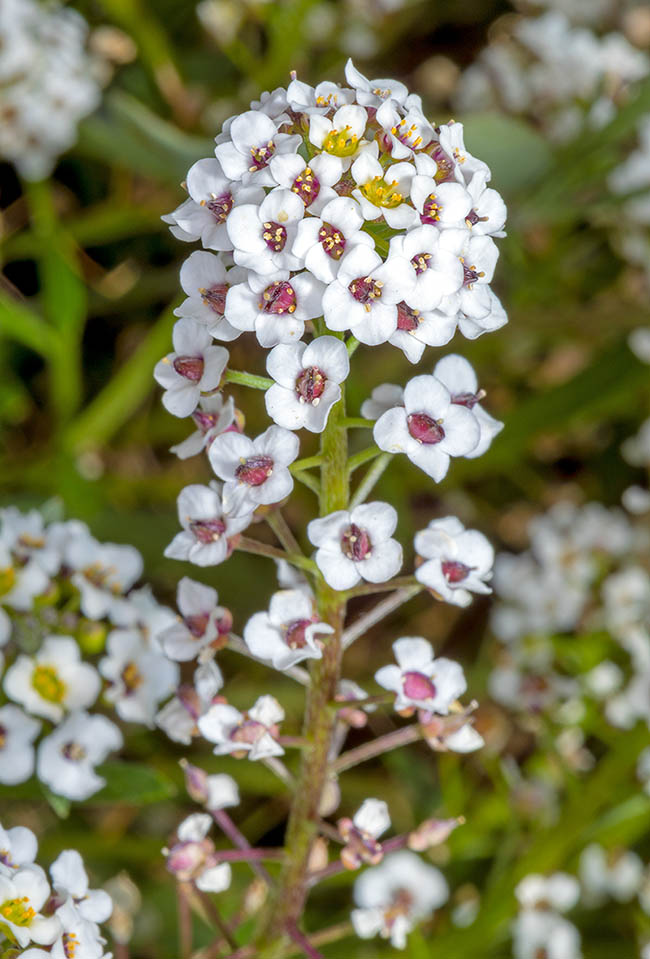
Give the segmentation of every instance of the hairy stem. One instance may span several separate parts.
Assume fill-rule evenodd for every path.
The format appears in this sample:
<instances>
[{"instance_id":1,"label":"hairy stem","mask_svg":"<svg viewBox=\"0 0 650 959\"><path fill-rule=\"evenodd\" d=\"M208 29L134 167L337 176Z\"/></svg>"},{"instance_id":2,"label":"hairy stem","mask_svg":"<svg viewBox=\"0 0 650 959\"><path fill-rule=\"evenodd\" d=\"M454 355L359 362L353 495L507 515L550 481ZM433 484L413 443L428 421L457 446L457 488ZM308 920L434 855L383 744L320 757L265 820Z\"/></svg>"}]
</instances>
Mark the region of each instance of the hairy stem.
<instances>
[{"instance_id":1,"label":"hairy stem","mask_svg":"<svg viewBox=\"0 0 650 959\"><path fill-rule=\"evenodd\" d=\"M281 875L278 892L272 903L272 911L260 940L259 959L279 959L287 952L292 936L301 918L308 889L308 874L310 853L319 828L319 809L328 769L328 757L335 721L335 714L328 704L334 699L339 679L342 648L341 641L346 607L344 595L332 589L319 577L316 582L316 599L320 618L335 629L324 646L322 658L313 662L311 669L311 684L307 697L303 734L309 744L303 754L288 822L285 842L286 864ZM347 455L347 429L340 424L345 412L345 396L331 411L327 426L321 437L321 478L320 515L324 516L336 510L346 509L348 502Z\"/></svg>"}]
</instances>

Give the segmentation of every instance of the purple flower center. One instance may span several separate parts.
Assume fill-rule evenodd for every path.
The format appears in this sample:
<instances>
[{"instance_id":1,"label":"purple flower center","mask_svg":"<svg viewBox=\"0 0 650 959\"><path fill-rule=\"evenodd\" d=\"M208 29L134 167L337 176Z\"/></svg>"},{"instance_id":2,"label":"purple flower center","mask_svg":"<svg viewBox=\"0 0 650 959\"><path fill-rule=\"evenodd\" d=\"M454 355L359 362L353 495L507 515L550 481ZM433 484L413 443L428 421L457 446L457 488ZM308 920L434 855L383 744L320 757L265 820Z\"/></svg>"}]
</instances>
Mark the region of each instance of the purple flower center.
<instances>
[{"instance_id":1,"label":"purple flower center","mask_svg":"<svg viewBox=\"0 0 650 959\"><path fill-rule=\"evenodd\" d=\"M267 144L256 147L251 147L250 151L251 159L251 165L248 172L255 172L267 166L275 152L275 144L271 139Z\"/></svg>"},{"instance_id":2,"label":"purple flower center","mask_svg":"<svg viewBox=\"0 0 650 959\"><path fill-rule=\"evenodd\" d=\"M209 611L191 616L184 617L184 622L187 628L193 637L197 639L201 638L205 633L209 622L210 616Z\"/></svg>"},{"instance_id":3,"label":"purple flower center","mask_svg":"<svg viewBox=\"0 0 650 959\"><path fill-rule=\"evenodd\" d=\"M272 458L266 455L256 455L250 457L235 470L235 475L238 480L250 486L256 487L263 485L272 474L274 462Z\"/></svg>"},{"instance_id":4,"label":"purple flower center","mask_svg":"<svg viewBox=\"0 0 650 959\"><path fill-rule=\"evenodd\" d=\"M287 229L282 225L274 221L268 221L263 224L264 231L262 236L265 241L268 248L273 252L280 252L284 249L287 239Z\"/></svg>"},{"instance_id":5,"label":"purple flower center","mask_svg":"<svg viewBox=\"0 0 650 959\"><path fill-rule=\"evenodd\" d=\"M86 756L86 751L80 744L73 741L69 741L61 747L61 753L67 761L81 762Z\"/></svg>"},{"instance_id":6,"label":"purple flower center","mask_svg":"<svg viewBox=\"0 0 650 959\"><path fill-rule=\"evenodd\" d=\"M471 393L470 392L469 392L452 395L451 402L456 405L460 405L472 410L484 395Z\"/></svg>"},{"instance_id":7,"label":"purple flower center","mask_svg":"<svg viewBox=\"0 0 650 959\"><path fill-rule=\"evenodd\" d=\"M191 381L196 383L200 381L203 375L204 369L204 360L202 356L190 356L183 355L174 357L173 364L174 370L181 376Z\"/></svg>"},{"instance_id":8,"label":"purple flower center","mask_svg":"<svg viewBox=\"0 0 650 959\"><path fill-rule=\"evenodd\" d=\"M414 310L403 301L397 304L397 313L398 317L397 328L402 331L411 332L417 329L419 325L419 311Z\"/></svg>"},{"instance_id":9,"label":"purple flower center","mask_svg":"<svg viewBox=\"0 0 650 959\"><path fill-rule=\"evenodd\" d=\"M428 700L435 697L436 693L436 688L434 684L428 677L421 673L416 671L409 671L404 674L402 680L404 694L409 698L418 701Z\"/></svg>"},{"instance_id":10,"label":"purple flower center","mask_svg":"<svg viewBox=\"0 0 650 959\"><path fill-rule=\"evenodd\" d=\"M351 524L343 533L341 537L341 548L344 555L355 562L362 561L370 555L372 547L371 541L367 531L359 527L355 524Z\"/></svg>"},{"instance_id":11,"label":"purple flower center","mask_svg":"<svg viewBox=\"0 0 650 959\"><path fill-rule=\"evenodd\" d=\"M302 173L297 176L291 188L302 200L305 205L308 206L315 201L320 192L320 183L310 167L306 166Z\"/></svg>"},{"instance_id":12,"label":"purple flower center","mask_svg":"<svg viewBox=\"0 0 650 959\"><path fill-rule=\"evenodd\" d=\"M225 309L226 296L230 285L226 283L215 284L215 285L208 289L203 288L199 291L205 304L216 314L223 316Z\"/></svg>"},{"instance_id":13,"label":"purple flower center","mask_svg":"<svg viewBox=\"0 0 650 959\"><path fill-rule=\"evenodd\" d=\"M316 367L309 367L302 370L297 378L296 383L295 390L300 402L308 403L317 406L324 391L327 381L327 377L321 370Z\"/></svg>"},{"instance_id":14,"label":"purple flower center","mask_svg":"<svg viewBox=\"0 0 650 959\"><path fill-rule=\"evenodd\" d=\"M453 160L445 152L439 144L438 144L430 154L438 166L434 177L437 183L439 183L454 179L454 175L455 165Z\"/></svg>"},{"instance_id":15,"label":"purple flower center","mask_svg":"<svg viewBox=\"0 0 650 959\"><path fill-rule=\"evenodd\" d=\"M203 410L197 409L192 413L192 417L195 423L201 432L205 434L216 425L218 417L215 413L211 413Z\"/></svg>"},{"instance_id":16,"label":"purple flower center","mask_svg":"<svg viewBox=\"0 0 650 959\"><path fill-rule=\"evenodd\" d=\"M485 275L484 271L477 271L475 265L467 265L463 257L460 258L463 268L463 272L464 276L463 281L463 285L468 288L471 289L476 281L480 278L484 277Z\"/></svg>"},{"instance_id":17,"label":"purple flower center","mask_svg":"<svg viewBox=\"0 0 650 959\"><path fill-rule=\"evenodd\" d=\"M412 257L411 262L417 275L420 275L427 271L430 267L429 261L431 260L433 254L426 252L422 252Z\"/></svg>"},{"instance_id":18,"label":"purple flower center","mask_svg":"<svg viewBox=\"0 0 650 959\"><path fill-rule=\"evenodd\" d=\"M301 649L305 647L307 643L306 638L306 628L311 625L312 621L308 619L298 619L288 624L285 628L285 642L290 649Z\"/></svg>"},{"instance_id":19,"label":"purple flower center","mask_svg":"<svg viewBox=\"0 0 650 959\"><path fill-rule=\"evenodd\" d=\"M442 209L442 205L438 201L437 194L431 193L426 199L423 204L422 212L420 216L421 222L424 224L435 224L439 222Z\"/></svg>"},{"instance_id":20,"label":"purple flower center","mask_svg":"<svg viewBox=\"0 0 650 959\"><path fill-rule=\"evenodd\" d=\"M407 424L410 435L419 442L426 445L434 445L443 440L445 436L445 432L440 423L424 413L414 413L407 416Z\"/></svg>"},{"instance_id":21,"label":"purple flower center","mask_svg":"<svg viewBox=\"0 0 650 959\"><path fill-rule=\"evenodd\" d=\"M231 731L229 738L233 742L253 745L267 732L267 728L261 723L250 719L245 719L241 724Z\"/></svg>"},{"instance_id":22,"label":"purple flower center","mask_svg":"<svg viewBox=\"0 0 650 959\"><path fill-rule=\"evenodd\" d=\"M203 544L209 544L218 541L222 535L226 532L226 524L220 517L208 520L197 520L190 522L189 529L198 541Z\"/></svg>"},{"instance_id":23,"label":"purple flower center","mask_svg":"<svg viewBox=\"0 0 650 959\"><path fill-rule=\"evenodd\" d=\"M346 247L346 241L345 237L340 230L331 224L324 222L318 233L319 241L323 249L327 255L336 260L340 259L344 252Z\"/></svg>"},{"instance_id":24,"label":"purple flower center","mask_svg":"<svg viewBox=\"0 0 650 959\"><path fill-rule=\"evenodd\" d=\"M442 571L448 583L456 584L467 578L472 568L461 562L457 561L443 561L441 564Z\"/></svg>"},{"instance_id":25,"label":"purple flower center","mask_svg":"<svg viewBox=\"0 0 650 959\"><path fill-rule=\"evenodd\" d=\"M276 281L266 288L259 304L260 309L265 313L276 314L291 313L295 312L296 306L296 297L294 289L288 281Z\"/></svg>"},{"instance_id":26,"label":"purple flower center","mask_svg":"<svg viewBox=\"0 0 650 959\"><path fill-rule=\"evenodd\" d=\"M383 283L368 276L357 278L350 283L348 288L354 299L358 302L362 303L366 308L369 311L374 301L381 297Z\"/></svg>"},{"instance_id":27,"label":"purple flower center","mask_svg":"<svg viewBox=\"0 0 650 959\"><path fill-rule=\"evenodd\" d=\"M205 205L210 211L217 222L221 223L225 222L234 205L233 195L228 192L218 196L214 196L206 202L205 200Z\"/></svg>"}]
</instances>

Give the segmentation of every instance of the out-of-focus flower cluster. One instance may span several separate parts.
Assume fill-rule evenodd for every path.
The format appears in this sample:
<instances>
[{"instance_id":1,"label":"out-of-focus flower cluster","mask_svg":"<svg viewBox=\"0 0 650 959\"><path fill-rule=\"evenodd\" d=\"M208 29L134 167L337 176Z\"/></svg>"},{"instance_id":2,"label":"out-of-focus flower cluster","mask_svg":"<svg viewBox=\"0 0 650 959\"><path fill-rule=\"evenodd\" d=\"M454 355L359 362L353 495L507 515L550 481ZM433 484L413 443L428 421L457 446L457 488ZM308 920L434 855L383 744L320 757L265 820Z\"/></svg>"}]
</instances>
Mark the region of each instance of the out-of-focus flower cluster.
<instances>
[{"instance_id":1,"label":"out-of-focus flower cluster","mask_svg":"<svg viewBox=\"0 0 650 959\"><path fill-rule=\"evenodd\" d=\"M38 852L37 839L32 831L22 826L5 829L0 826L0 943L8 949L3 954L31 959L46 959L51 956L84 959L111 959L104 949L106 943L99 926L111 917L113 905L110 895L105 890L89 888L89 881L81 855L75 850L64 850L49 867L49 879L44 869L35 862ZM14 953L12 945L20 951Z\"/></svg>"}]
</instances>

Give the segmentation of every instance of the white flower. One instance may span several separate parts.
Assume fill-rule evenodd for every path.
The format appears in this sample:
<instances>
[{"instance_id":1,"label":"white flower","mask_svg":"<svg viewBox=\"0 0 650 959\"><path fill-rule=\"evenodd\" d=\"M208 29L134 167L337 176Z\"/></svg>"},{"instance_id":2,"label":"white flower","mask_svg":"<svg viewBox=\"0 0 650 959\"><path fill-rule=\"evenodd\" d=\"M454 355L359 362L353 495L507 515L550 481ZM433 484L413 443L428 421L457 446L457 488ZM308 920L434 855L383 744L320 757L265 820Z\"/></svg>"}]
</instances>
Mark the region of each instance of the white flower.
<instances>
[{"instance_id":1,"label":"white flower","mask_svg":"<svg viewBox=\"0 0 650 959\"><path fill-rule=\"evenodd\" d=\"M542 954L548 959L581 959L580 936L577 928L570 922L552 911L524 910L512 923L513 943L513 952L515 959L536 959Z\"/></svg>"},{"instance_id":2,"label":"white flower","mask_svg":"<svg viewBox=\"0 0 650 959\"><path fill-rule=\"evenodd\" d=\"M198 406L191 415L198 429L183 441L170 448L170 452L174 453L182 460L198 454L208 447L215 437L231 429L239 430L238 416L232 397L224 398L220 392L210 396L200 398Z\"/></svg>"},{"instance_id":3,"label":"white flower","mask_svg":"<svg viewBox=\"0 0 650 959\"><path fill-rule=\"evenodd\" d=\"M193 659L205 648L209 646L222 635L227 634L232 624L232 618L226 609L218 605L218 594L215 589L184 576L179 583L177 591L177 605L181 615L176 621L158 634L157 638L168 658L182 662Z\"/></svg>"},{"instance_id":4,"label":"white flower","mask_svg":"<svg viewBox=\"0 0 650 959\"><path fill-rule=\"evenodd\" d=\"M34 556L23 566L13 561L8 547L0 539L0 572L2 572L4 582L9 588L2 596L2 603L14 609L25 611L31 609L35 597L46 592L50 584L50 578Z\"/></svg>"},{"instance_id":5,"label":"white flower","mask_svg":"<svg viewBox=\"0 0 650 959\"><path fill-rule=\"evenodd\" d=\"M265 392L266 411L279 426L293 430L305 428L312 432L321 433L324 429L332 406L340 399L341 393L340 385L349 375L349 358L344 342L332 336L319 336L309 343L278 344L268 355L266 364L267 370L276 383Z\"/></svg>"},{"instance_id":6,"label":"white flower","mask_svg":"<svg viewBox=\"0 0 650 959\"><path fill-rule=\"evenodd\" d=\"M434 228L465 227L472 208L472 197L464 184L454 180L439 182L436 177L436 163L428 156L418 156L416 160L417 173L413 178L411 185L411 199L422 224L430 225Z\"/></svg>"},{"instance_id":7,"label":"white flower","mask_svg":"<svg viewBox=\"0 0 650 959\"><path fill-rule=\"evenodd\" d=\"M200 239L204 247L219 251L231 250L231 246L226 227L231 211L241 204L260 203L264 197L264 191L257 185L252 187L233 182L237 177L229 179L224 173L221 165L216 159L206 158L196 162L188 172L186 182L190 198L162 220L172 225L172 233L179 239L189 241Z\"/></svg>"},{"instance_id":8,"label":"white flower","mask_svg":"<svg viewBox=\"0 0 650 959\"><path fill-rule=\"evenodd\" d=\"M466 148L464 142L464 132L463 123L453 122L441 125L438 129L438 137L441 150L454 161L456 172L469 183L476 172L484 173L486 181L490 181L491 175L488 165L473 156ZM438 157L434 155L434 159L438 162Z\"/></svg>"},{"instance_id":9,"label":"white flower","mask_svg":"<svg viewBox=\"0 0 650 959\"><path fill-rule=\"evenodd\" d=\"M306 269L320 280L326 283L332 282L336 277L343 255L355 245L360 243L373 247L373 241L369 234L362 231L364 220L359 204L351 197L337 197L326 204L322 209L319 216L306 217L299 224L293 247L293 253L302 260Z\"/></svg>"},{"instance_id":10,"label":"white flower","mask_svg":"<svg viewBox=\"0 0 650 959\"><path fill-rule=\"evenodd\" d=\"M123 743L122 734L116 725L102 715L90 715L85 712L78 712L71 715L40 743L37 756L37 775L53 792L73 800L83 801L105 786L105 780L95 772L94 767L105 760L109 753L120 748Z\"/></svg>"},{"instance_id":11,"label":"white flower","mask_svg":"<svg viewBox=\"0 0 650 959\"><path fill-rule=\"evenodd\" d=\"M388 167L382 166L377 157L378 148L376 142L362 150L352 166L350 171L356 185L351 195L359 202L365 220L375 220L383 216L386 223L393 229L402 229L412 227L418 220L417 211L406 202L409 196L415 169L410 162L401 162L392 164Z\"/></svg>"},{"instance_id":12,"label":"white flower","mask_svg":"<svg viewBox=\"0 0 650 959\"><path fill-rule=\"evenodd\" d=\"M38 865L23 865L11 875L0 874L0 929L23 949L31 942L48 945L56 940L61 928L57 916L45 917L40 911L49 899L50 889L44 872Z\"/></svg>"},{"instance_id":13,"label":"white flower","mask_svg":"<svg viewBox=\"0 0 650 959\"><path fill-rule=\"evenodd\" d=\"M235 263L265 275L284 270L299 270L303 264L292 250L298 227L304 215L304 204L296 193L288 189L276 188L267 195L260 205L246 204L234 210L228 220L228 233L234 253Z\"/></svg>"},{"instance_id":14,"label":"white flower","mask_svg":"<svg viewBox=\"0 0 650 959\"><path fill-rule=\"evenodd\" d=\"M419 362L427 346L441 346L447 344L454 334L457 326L457 314L445 314L439 310L422 311L414 309L403 301L397 305L398 315L397 330L389 337L389 342L403 351L408 360L412 363Z\"/></svg>"},{"instance_id":15,"label":"white flower","mask_svg":"<svg viewBox=\"0 0 650 959\"><path fill-rule=\"evenodd\" d=\"M465 222L474 235L504 236L503 228L507 215L507 208L500 194L494 189L487 187L488 176L485 171L479 170L472 177L467 187L472 203L470 213L465 217Z\"/></svg>"},{"instance_id":16,"label":"white flower","mask_svg":"<svg viewBox=\"0 0 650 959\"><path fill-rule=\"evenodd\" d=\"M325 290L322 301L322 308L326 324L331 330L340 331L350 329L354 336L366 345L377 345L388 340L397 328L397 303L407 298L415 282L415 271L406 258L390 255L385 262L375 251L364 244L357 244L342 258L336 278Z\"/></svg>"},{"instance_id":17,"label":"white flower","mask_svg":"<svg viewBox=\"0 0 650 959\"><path fill-rule=\"evenodd\" d=\"M353 103L355 99L355 92L330 81L320 82L315 88L294 78L287 87L287 95L288 103L294 111L308 114L317 113L327 114L332 108L337 108L347 103Z\"/></svg>"},{"instance_id":18,"label":"white flower","mask_svg":"<svg viewBox=\"0 0 650 959\"><path fill-rule=\"evenodd\" d=\"M417 533L414 540L416 553L427 561L415 569L416 578L446 601L454 605L468 606L472 599L471 593L487 594L492 591L485 581L491 579L494 560L494 550L484 535L475 530L467 530L456 517L451 516L431 521L426 529Z\"/></svg>"},{"instance_id":19,"label":"white flower","mask_svg":"<svg viewBox=\"0 0 650 959\"><path fill-rule=\"evenodd\" d=\"M16 869L24 865L33 864L36 857L38 847L36 837L30 829L22 826L17 826L6 830L0 825L0 874L12 875Z\"/></svg>"},{"instance_id":20,"label":"white flower","mask_svg":"<svg viewBox=\"0 0 650 959\"><path fill-rule=\"evenodd\" d=\"M303 140L300 136L278 133L276 123L263 113L252 110L235 117L227 130L231 141L219 143L215 149L215 154L227 176L233 180L240 180L245 184L253 184L257 187L262 186L273 186L274 182L269 163L273 156L296 153Z\"/></svg>"},{"instance_id":21,"label":"white flower","mask_svg":"<svg viewBox=\"0 0 650 959\"><path fill-rule=\"evenodd\" d=\"M428 917L434 910L445 903L449 895L448 886L441 872L435 867L425 863L414 853L405 850L388 855L381 864L368 869L357 878L354 887L354 897L357 907L350 916L357 935L365 939L378 935L389 940L395 948L405 949L407 935L421 919Z\"/></svg>"},{"instance_id":22,"label":"white flower","mask_svg":"<svg viewBox=\"0 0 650 959\"><path fill-rule=\"evenodd\" d=\"M396 80L384 78L369 80L354 67L352 60L348 59L345 69L345 76L348 83L356 92L357 102L366 106L379 107L385 101L391 99L401 106L406 103L408 96L408 90L405 85Z\"/></svg>"},{"instance_id":23,"label":"white flower","mask_svg":"<svg viewBox=\"0 0 650 959\"><path fill-rule=\"evenodd\" d=\"M209 709L223 685L222 674L214 660L210 660L195 669L193 685L183 683L178 689L175 696L156 715L156 723L171 740L190 746L193 736L198 735L197 720Z\"/></svg>"},{"instance_id":24,"label":"white flower","mask_svg":"<svg viewBox=\"0 0 650 959\"><path fill-rule=\"evenodd\" d=\"M414 284L406 297L407 304L415 309L427 312L437 308L444 297L452 295L459 291L463 283L463 267L454 250L455 244L448 250L447 234L442 234L434 227L425 224L409 231L404 235L393 237L390 243L390 254L408 260L414 271ZM455 233L451 236L455 239Z\"/></svg>"},{"instance_id":25,"label":"white flower","mask_svg":"<svg viewBox=\"0 0 650 959\"><path fill-rule=\"evenodd\" d=\"M20 654L4 676L3 689L10 698L20 703L28 711L56 722L61 721L65 712L84 708L93 704L99 692L100 681L96 671L91 665L82 661L79 648L74 638L62 636L48 636L44 640L40 649L33 657Z\"/></svg>"},{"instance_id":26,"label":"white flower","mask_svg":"<svg viewBox=\"0 0 650 959\"><path fill-rule=\"evenodd\" d=\"M610 898L620 902L629 902L638 892L643 880L644 868L642 861L634 851L623 849L613 850L609 853L601 846L594 843L584 849L580 858L580 876L587 903L592 906L603 904Z\"/></svg>"},{"instance_id":27,"label":"white flower","mask_svg":"<svg viewBox=\"0 0 650 959\"><path fill-rule=\"evenodd\" d=\"M371 397L363 402L361 408L361 413L363 417L370 419L377 419L385 412L397 406L403 405L403 397L404 391L401 386L394 384L386 383L378 386L373 389L371 393Z\"/></svg>"},{"instance_id":28,"label":"white flower","mask_svg":"<svg viewBox=\"0 0 650 959\"><path fill-rule=\"evenodd\" d=\"M223 347L213 345L211 336L205 326L193 320L181 319L175 323L173 333L174 352L169 354L157 363L154 372L155 379L164 389L162 400L164 406L173 416L186 417L193 413L199 402L202 392L208 392L218 388L229 358L228 351Z\"/></svg>"},{"instance_id":29,"label":"white flower","mask_svg":"<svg viewBox=\"0 0 650 959\"><path fill-rule=\"evenodd\" d=\"M577 903L580 897L580 884L574 877L562 872L558 872L547 877L537 874L530 874L518 883L515 889L515 894L522 908L532 909L536 908L545 909L551 908L559 912L566 912L573 908Z\"/></svg>"},{"instance_id":30,"label":"white flower","mask_svg":"<svg viewBox=\"0 0 650 959\"><path fill-rule=\"evenodd\" d=\"M106 959L104 948L106 941L101 935L97 923L85 919L80 915L72 901L70 899L57 908L55 915L61 926L61 932L53 944L50 955L56 957L78 956L84 959Z\"/></svg>"},{"instance_id":31,"label":"white flower","mask_svg":"<svg viewBox=\"0 0 650 959\"><path fill-rule=\"evenodd\" d=\"M352 821L356 829L371 836L376 839L390 827L391 823L388 807L385 801L370 798L365 800L354 816Z\"/></svg>"},{"instance_id":32,"label":"white flower","mask_svg":"<svg viewBox=\"0 0 650 959\"><path fill-rule=\"evenodd\" d=\"M206 808L212 812L238 805L240 801L238 784L233 778L227 774L214 774L207 777L207 783L208 795L205 801Z\"/></svg>"},{"instance_id":33,"label":"white flower","mask_svg":"<svg viewBox=\"0 0 650 959\"><path fill-rule=\"evenodd\" d=\"M433 376L421 375L410 380L404 391L404 407L396 407L386 412L377 420L373 432L374 440L380 448L391 453L404 452L413 463L422 469L437 482L441 481L447 473L451 456L467 456L476 446L480 437L480 429L476 417L465 407L454 404L447 388Z\"/></svg>"},{"instance_id":34,"label":"white flower","mask_svg":"<svg viewBox=\"0 0 650 959\"><path fill-rule=\"evenodd\" d=\"M179 668L149 642L136 630L119 629L109 633L107 641L107 655L100 660L99 671L109 683L104 695L109 702L113 703L120 718L127 721L141 723L152 726L159 703L170 695L179 683Z\"/></svg>"},{"instance_id":35,"label":"white flower","mask_svg":"<svg viewBox=\"0 0 650 959\"><path fill-rule=\"evenodd\" d=\"M453 732L441 735L440 739L444 749L463 754L476 751L485 745L485 741L479 732L469 723L465 723L461 728Z\"/></svg>"},{"instance_id":36,"label":"white flower","mask_svg":"<svg viewBox=\"0 0 650 959\"><path fill-rule=\"evenodd\" d=\"M303 336L305 321L321 315L324 285L308 272L297 273L290 280L288 270L275 273L262 276L250 272L246 283L238 284L228 291L225 310L228 321L238 329L245 331L255 331L259 343L264 347L271 347L283 342L296 342Z\"/></svg>"},{"instance_id":37,"label":"white flower","mask_svg":"<svg viewBox=\"0 0 650 959\"><path fill-rule=\"evenodd\" d=\"M96 923L104 923L110 916L113 909L112 899L108 893L101 889L89 890L89 882L81 855L76 850L64 850L50 866L50 875L56 893L66 901L71 901L74 906L75 910L82 919Z\"/></svg>"},{"instance_id":38,"label":"white flower","mask_svg":"<svg viewBox=\"0 0 650 959\"><path fill-rule=\"evenodd\" d=\"M233 540L251 521L251 513L233 517L224 507L222 497L221 485L215 482L208 486L196 484L185 487L179 495L177 502L178 515L183 531L177 534L165 550L164 555L169 558L187 560L199 566L208 566L217 565L229 557L233 548Z\"/></svg>"},{"instance_id":39,"label":"white flower","mask_svg":"<svg viewBox=\"0 0 650 959\"><path fill-rule=\"evenodd\" d=\"M28 780L34 771L35 757L33 742L40 732L41 723L24 713L19 707L9 704L0 708L0 784L13 785Z\"/></svg>"},{"instance_id":40,"label":"white flower","mask_svg":"<svg viewBox=\"0 0 650 959\"><path fill-rule=\"evenodd\" d=\"M223 501L226 511L236 516L252 512L257 506L274 504L287 497L293 488L294 482L287 466L296 459L299 451L299 441L295 434L278 426L271 426L254 440L241 434L227 433L215 438L208 453L211 466L217 475L224 480Z\"/></svg>"},{"instance_id":41,"label":"white flower","mask_svg":"<svg viewBox=\"0 0 650 959\"><path fill-rule=\"evenodd\" d=\"M451 402L470 410L478 422L480 433L478 443L465 457L473 459L483 454L490 446L493 438L502 430L503 424L495 419L482 408L479 401L485 396L484 391L479 389L476 374L470 363L464 358L456 354L450 354L437 362L432 374L445 385L451 394Z\"/></svg>"},{"instance_id":42,"label":"white flower","mask_svg":"<svg viewBox=\"0 0 650 959\"><path fill-rule=\"evenodd\" d=\"M205 326L212 337L219 340L232 341L240 335L240 331L231 326L224 316L226 295L230 287L245 280L247 275L245 268L236 266L227 271L222 257L206 251L196 250L186 259L180 270L180 283L188 298L174 311L178 317L190 319Z\"/></svg>"},{"instance_id":43,"label":"white flower","mask_svg":"<svg viewBox=\"0 0 650 959\"><path fill-rule=\"evenodd\" d=\"M243 756L253 760L282 755L284 751L276 740L278 733L277 726L285 717L284 711L275 698L269 695L260 697L249 711L242 713L233 706L223 703L214 704L198 721L198 726L201 733L207 740L216 744L213 752L217 755L233 754Z\"/></svg>"},{"instance_id":44,"label":"white flower","mask_svg":"<svg viewBox=\"0 0 650 959\"><path fill-rule=\"evenodd\" d=\"M456 316L460 332L468 339L472 340L477 338L486 332L492 332L507 324L507 315L500 301L491 289L488 289L487 314L479 316L465 311L460 307Z\"/></svg>"},{"instance_id":45,"label":"white flower","mask_svg":"<svg viewBox=\"0 0 650 959\"><path fill-rule=\"evenodd\" d=\"M650 328L646 327L640 327L632 331L628 337L628 344L631 350L639 360L645 363L650 363Z\"/></svg>"},{"instance_id":46,"label":"white flower","mask_svg":"<svg viewBox=\"0 0 650 959\"><path fill-rule=\"evenodd\" d=\"M384 688L396 693L395 710L407 710L413 706L434 713L446 715L451 705L466 689L466 681L460 665L446 658L434 658L431 643L420 637L407 637L396 641L392 646L398 665L388 665L380 668L375 675L376 682Z\"/></svg>"},{"instance_id":47,"label":"white flower","mask_svg":"<svg viewBox=\"0 0 650 959\"><path fill-rule=\"evenodd\" d=\"M0 510L0 542L24 565L32 559L37 563L48 576L54 576L59 570L61 559L60 551L48 536L42 514L35 510L23 513L14 506Z\"/></svg>"},{"instance_id":48,"label":"white flower","mask_svg":"<svg viewBox=\"0 0 650 959\"><path fill-rule=\"evenodd\" d=\"M289 189L303 200L304 208L316 216L320 215L322 208L337 196L333 186L340 180L340 165L336 158L324 153L314 157L307 162L299 154L293 154L275 157L270 161L270 169L275 180L280 187Z\"/></svg>"},{"instance_id":49,"label":"white flower","mask_svg":"<svg viewBox=\"0 0 650 959\"><path fill-rule=\"evenodd\" d=\"M403 116L396 107L395 102L391 99L386 99L377 110L376 120L385 131L387 140L391 145L390 155L396 160L409 159L413 158L415 151L423 149L433 139L433 127L418 109L408 110Z\"/></svg>"},{"instance_id":50,"label":"white flower","mask_svg":"<svg viewBox=\"0 0 650 959\"><path fill-rule=\"evenodd\" d=\"M392 536L397 524L397 513L392 506L380 501L359 505L350 511L340 510L310 522L306 531L310 542L317 547L315 560L326 581L333 589L342 590L350 589L363 579L373 583L385 582L393 577L400 569L402 562L402 547Z\"/></svg>"},{"instance_id":51,"label":"white flower","mask_svg":"<svg viewBox=\"0 0 650 959\"><path fill-rule=\"evenodd\" d=\"M499 253L498 249L491 237L475 235L465 229L450 229L444 231L440 242L458 257L463 269L463 283L459 291L443 298L441 309L445 312L457 311L478 322L494 310L494 303L490 295L489 284L493 276Z\"/></svg>"},{"instance_id":52,"label":"white flower","mask_svg":"<svg viewBox=\"0 0 650 959\"><path fill-rule=\"evenodd\" d=\"M131 546L108 543L100 543L88 534L84 533L69 541L65 550L65 565L74 570L71 580L80 592L81 611L90 619L98 620L108 616L112 622L120 624L125 616L130 616L129 605L124 595L142 574L143 560L138 550Z\"/></svg>"},{"instance_id":53,"label":"white flower","mask_svg":"<svg viewBox=\"0 0 650 959\"><path fill-rule=\"evenodd\" d=\"M337 824L338 831L345 844L340 853L341 860L346 869L356 870L364 863L376 865L383 859L383 848L377 839L391 824L387 804L383 801L375 799L366 799L352 819L346 817L339 820Z\"/></svg>"},{"instance_id":54,"label":"white flower","mask_svg":"<svg viewBox=\"0 0 650 959\"><path fill-rule=\"evenodd\" d=\"M331 119L321 115L314 114L310 115L309 139L312 144L338 161L339 176L350 167L353 158L357 153L362 144L367 122L367 112L363 107L351 104L345 104L337 109Z\"/></svg>"},{"instance_id":55,"label":"white flower","mask_svg":"<svg viewBox=\"0 0 650 959\"><path fill-rule=\"evenodd\" d=\"M284 670L307 658L321 658L322 652L318 637L334 633L333 627L321 622L315 614L312 599L300 590L292 589L278 591L271 598L268 612L255 613L248 621L244 629L243 637L252 654L259 659L271 662L275 669Z\"/></svg>"}]
</instances>

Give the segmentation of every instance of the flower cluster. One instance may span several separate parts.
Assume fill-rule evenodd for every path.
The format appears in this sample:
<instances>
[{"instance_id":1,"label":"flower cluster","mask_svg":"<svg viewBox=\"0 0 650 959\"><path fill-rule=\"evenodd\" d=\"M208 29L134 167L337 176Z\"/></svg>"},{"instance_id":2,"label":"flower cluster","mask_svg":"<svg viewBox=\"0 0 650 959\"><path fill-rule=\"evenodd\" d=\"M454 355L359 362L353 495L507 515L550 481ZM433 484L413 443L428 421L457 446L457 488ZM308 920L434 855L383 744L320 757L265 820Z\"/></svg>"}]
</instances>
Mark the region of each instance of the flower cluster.
<instances>
[{"instance_id":1,"label":"flower cluster","mask_svg":"<svg viewBox=\"0 0 650 959\"><path fill-rule=\"evenodd\" d=\"M46 959L50 957L77 957L81 959L111 959L104 951L106 941L101 934L100 924L109 920L113 907L111 898L105 890L91 889L82 858L76 850L64 850L49 868L50 881L43 868L35 862L38 851L36 835L26 827L18 826L6 830L0 826L0 942L18 947L24 959Z\"/></svg>"},{"instance_id":2,"label":"flower cluster","mask_svg":"<svg viewBox=\"0 0 650 959\"><path fill-rule=\"evenodd\" d=\"M3 0L0 18L0 156L15 164L21 174L29 179L40 179L49 174L59 156L76 141L78 122L98 106L106 67L99 56L88 52L86 46L88 27L82 16L71 8L57 3L44 5L34 0Z\"/></svg>"}]
</instances>

